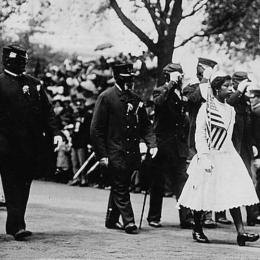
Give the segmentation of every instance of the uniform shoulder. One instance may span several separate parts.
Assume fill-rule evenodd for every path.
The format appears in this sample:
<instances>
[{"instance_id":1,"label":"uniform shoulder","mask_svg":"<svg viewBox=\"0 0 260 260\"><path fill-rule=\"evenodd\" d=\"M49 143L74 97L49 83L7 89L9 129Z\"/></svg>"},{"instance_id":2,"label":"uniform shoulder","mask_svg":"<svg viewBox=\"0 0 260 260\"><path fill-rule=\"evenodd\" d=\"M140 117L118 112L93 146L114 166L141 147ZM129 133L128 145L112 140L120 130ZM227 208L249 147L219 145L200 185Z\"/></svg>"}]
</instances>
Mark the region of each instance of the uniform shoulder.
<instances>
[{"instance_id":1,"label":"uniform shoulder","mask_svg":"<svg viewBox=\"0 0 260 260\"><path fill-rule=\"evenodd\" d=\"M36 84L41 84L42 86L42 81L38 79L37 78L32 76L33 75L25 74L24 73L24 77L29 80Z\"/></svg>"}]
</instances>

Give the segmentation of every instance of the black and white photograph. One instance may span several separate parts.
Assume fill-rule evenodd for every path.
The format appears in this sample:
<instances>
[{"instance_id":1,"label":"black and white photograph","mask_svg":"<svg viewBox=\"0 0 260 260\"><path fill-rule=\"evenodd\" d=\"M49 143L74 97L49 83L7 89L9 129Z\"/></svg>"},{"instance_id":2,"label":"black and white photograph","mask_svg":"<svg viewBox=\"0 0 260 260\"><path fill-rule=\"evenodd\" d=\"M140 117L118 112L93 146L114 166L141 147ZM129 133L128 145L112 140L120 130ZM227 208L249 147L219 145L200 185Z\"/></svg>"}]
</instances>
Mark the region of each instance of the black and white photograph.
<instances>
[{"instance_id":1,"label":"black and white photograph","mask_svg":"<svg viewBox=\"0 0 260 260\"><path fill-rule=\"evenodd\" d=\"M0 259L25 259L54 260L69 259L110 260L117 259L244 260L260 260L260 0L0 0Z\"/></svg>"}]
</instances>

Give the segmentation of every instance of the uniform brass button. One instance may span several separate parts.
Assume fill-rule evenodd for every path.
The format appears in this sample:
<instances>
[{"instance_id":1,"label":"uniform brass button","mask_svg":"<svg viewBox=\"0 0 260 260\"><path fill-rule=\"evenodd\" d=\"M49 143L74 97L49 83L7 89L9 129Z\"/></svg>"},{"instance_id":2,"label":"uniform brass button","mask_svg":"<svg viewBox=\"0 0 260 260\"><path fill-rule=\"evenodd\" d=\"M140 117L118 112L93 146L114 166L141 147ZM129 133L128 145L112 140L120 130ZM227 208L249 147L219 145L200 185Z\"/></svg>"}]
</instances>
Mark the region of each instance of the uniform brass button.
<instances>
[{"instance_id":1,"label":"uniform brass button","mask_svg":"<svg viewBox=\"0 0 260 260\"><path fill-rule=\"evenodd\" d=\"M129 151L125 152L128 154L129 154Z\"/></svg>"},{"instance_id":2,"label":"uniform brass button","mask_svg":"<svg viewBox=\"0 0 260 260\"><path fill-rule=\"evenodd\" d=\"M126 140L129 141L131 139L127 138Z\"/></svg>"},{"instance_id":3,"label":"uniform brass button","mask_svg":"<svg viewBox=\"0 0 260 260\"><path fill-rule=\"evenodd\" d=\"M137 126L134 126L134 128L137 128Z\"/></svg>"},{"instance_id":4,"label":"uniform brass button","mask_svg":"<svg viewBox=\"0 0 260 260\"><path fill-rule=\"evenodd\" d=\"M127 126L128 129L130 126Z\"/></svg>"}]
</instances>

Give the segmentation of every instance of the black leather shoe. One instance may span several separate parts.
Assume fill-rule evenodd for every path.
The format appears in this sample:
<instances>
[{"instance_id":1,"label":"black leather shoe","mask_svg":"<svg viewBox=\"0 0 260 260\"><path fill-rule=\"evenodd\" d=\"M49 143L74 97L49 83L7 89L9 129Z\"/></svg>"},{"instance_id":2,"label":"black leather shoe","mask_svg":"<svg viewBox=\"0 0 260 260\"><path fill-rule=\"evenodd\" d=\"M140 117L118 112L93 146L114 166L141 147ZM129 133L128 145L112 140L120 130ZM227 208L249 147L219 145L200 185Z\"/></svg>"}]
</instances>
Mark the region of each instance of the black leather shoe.
<instances>
[{"instance_id":1,"label":"black leather shoe","mask_svg":"<svg viewBox=\"0 0 260 260\"><path fill-rule=\"evenodd\" d=\"M24 238L32 235L32 232L27 230L22 229L20 230L14 234L14 236L15 240L20 241L22 241Z\"/></svg>"},{"instance_id":2,"label":"black leather shoe","mask_svg":"<svg viewBox=\"0 0 260 260\"><path fill-rule=\"evenodd\" d=\"M106 223L105 226L106 228L111 229L124 230L124 229L123 225L119 222L115 222L117 223Z\"/></svg>"},{"instance_id":3,"label":"black leather shoe","mask_svg":"<svg viewBox=\"0 0 260 260\"><path fill-rule=\"evenodd\" d=\"M180 227L183 229L190 229L194 228L195 223L194 222L193 220L188 220L190 221L185 221L180 223Z\"/></svg>"},{"instance_id":4,"label":"black leather shoe","mask_svg":"<svg viewBox=\"0 0 260 260\"><path fill-rule=\"evenodd\" d=\"M204 231L196 232L198 231L193 231L192 235L193 239L200 243L209 243L209 240L208 239L203 232Z\"/></svg>"},{"instance_id":5,"label":"black leather shoe","mask_svg":"<svg viewBox=\"0 0 260 260\"><path fill-rule=\"evenodd\" d=\"M161 225L160 221L149 221L148 224L152 227L157 228L162 227L162 223Z\"/></svg>"},{"instance_id":6,"label":"black leather shoe","mask_svg":"<svg viewBox=\"0 0 260 260\"><path fill-rule=\"evenodd\" d=\"M134 223L130 223L126 225L125 228L125 232L129 234L137 234L137 232L138 234L137 227Z\"/></svg>"},{"instance_id":7,"label":"black leather shoe","mask_svg":"<svg viewBox=\"0 0 260 260\"><path fill-rule=\"evenodd\" d=\"M245 242L254 242L258 240L259 239L259 235L258 234L254 234L244 233L245 234L241 234L237 236L237 244L240 246L245 246Z\"/></svg>"},{"instance_id":8,"label":"black leather shoe","mask_svg":"<svg viewBox=\"0 0 260 260\"><path fill-rule=\"evenodd\" d=\"M203 221L203 227L208 228L217 228L217 224L214 220L210 219L207 219Z\"/></svg>"},{"instance_id":9,"label":"black leather shoe","mask_svg":"<svg viewBox=\"0 0 260 260\"><path fill-rule=\"evenodd\" d=\"M218 217L220 218L216 219L216 222L221 224L230 225L233 223L231 221L224 217Z\"/></svg>"}]
</instances>

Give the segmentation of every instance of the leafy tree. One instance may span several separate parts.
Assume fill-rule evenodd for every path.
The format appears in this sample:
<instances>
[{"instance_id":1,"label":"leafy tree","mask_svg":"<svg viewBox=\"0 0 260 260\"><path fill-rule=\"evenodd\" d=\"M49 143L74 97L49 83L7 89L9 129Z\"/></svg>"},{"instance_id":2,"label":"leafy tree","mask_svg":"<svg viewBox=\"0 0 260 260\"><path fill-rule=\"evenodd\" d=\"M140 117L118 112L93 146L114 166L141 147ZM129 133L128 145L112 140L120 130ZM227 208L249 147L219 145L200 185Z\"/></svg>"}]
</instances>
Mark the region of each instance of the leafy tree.
<instances>
[{"instance_id":1,"label":"leafy tree","mask_svg":"<svg viewBox=\"0 0 260 260\"><path fill-rule=\"evenodd\" d=\"M213 40L221 46L225 46L230 53L235 55L240 53L255 56L260 53L259 43L260 15L260 1L256 0L217 0L219 1L212 0L208 0L205 10L206 16L203 23L206 25L206 30L215 32L211 35Z\"/></svg>"}]
</instances>

